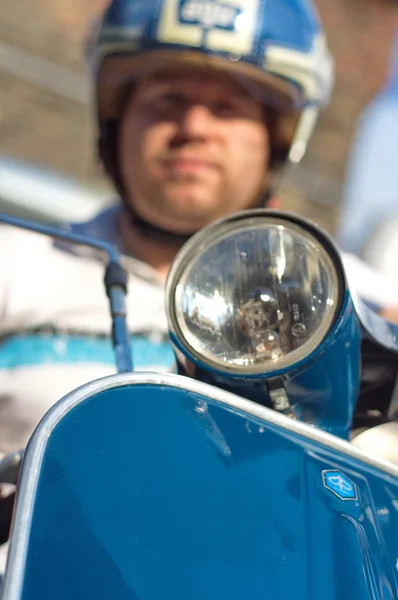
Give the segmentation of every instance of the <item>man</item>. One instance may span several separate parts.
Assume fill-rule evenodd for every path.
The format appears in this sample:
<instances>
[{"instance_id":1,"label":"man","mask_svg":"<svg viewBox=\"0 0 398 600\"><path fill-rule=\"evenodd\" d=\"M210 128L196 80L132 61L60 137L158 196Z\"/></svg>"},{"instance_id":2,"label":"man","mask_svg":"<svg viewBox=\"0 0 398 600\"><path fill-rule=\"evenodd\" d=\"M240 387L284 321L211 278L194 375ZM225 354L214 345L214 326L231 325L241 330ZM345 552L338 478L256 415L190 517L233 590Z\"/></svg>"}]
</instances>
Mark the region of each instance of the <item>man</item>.
<instances>
[{"instance_id":1,"label":"man","mask_svg":"<svg viewBox=\"0 0 398 600\"><path fill-rule=\"evenodd\" d=\"M308 0L230 0L223 2L188 0L112 0L91 49L99 130L99 152L103 163L122 200L122 205L99 215L93 222L73 227L78 232L106 239L120 246L129 275L128 320L135 362L138 369L170 369L173 363L163 305L163 283L176 252L190 235L218 217L246 208L271 205L273 176L287 161L301 158L320 107L328 98L332 77L331 60L314 9ZM114 360L109 340L110 322L106 298L102 288L103 265L95 251L65 249L35 234L5 228L0 237L8 259L0 264L1 335L0 364L0 449L7 451L24 446L33 429L46 410L65 393L90 380L114 372ZM375 276L377 284L366 279L363 295L373 302L398 303L398 288Z\"/></svg>"}]
</instances>

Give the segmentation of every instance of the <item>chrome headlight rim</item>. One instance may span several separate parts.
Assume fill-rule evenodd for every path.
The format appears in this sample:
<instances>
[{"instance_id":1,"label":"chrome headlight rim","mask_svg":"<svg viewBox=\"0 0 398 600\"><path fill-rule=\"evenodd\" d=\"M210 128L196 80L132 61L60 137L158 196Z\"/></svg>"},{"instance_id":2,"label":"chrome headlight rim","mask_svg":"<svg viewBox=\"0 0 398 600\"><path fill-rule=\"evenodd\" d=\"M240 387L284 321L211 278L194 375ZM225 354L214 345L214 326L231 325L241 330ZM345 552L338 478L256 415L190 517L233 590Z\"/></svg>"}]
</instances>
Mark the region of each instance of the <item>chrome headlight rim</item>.
<instances>
[{"instance_id":1,"label":"chrome headlight rim","mask_svg":"<svg viewBox=\"0 0 398 600\"><path fill-rule=\"evenodd\" d=\"M332 331L343 308L348 287L340 254L332 238L316 223L292 213L263 208L246 210L218 220L193 235L177 254L169 273L166 284L166 311L172 341L188 360L205 369L223 375L252 378L264 378L276 373L280 374L311 359ZM326 327L319 334L319 330L299 348L278 359L274 364L270 361L269 367L263 363L243 366L227 363L215 358L213 354L195 346L195 336L188 331L187 327L181 326L182 318L178 316L178 298L182 297L183 285L198 257L209 248L227 237L227 235L256 228L261 225L282 226L307 238L310 242L318 244L320 252L334 276L335 298L334 308L328 316Z\"/></svg>"}]
</instances>

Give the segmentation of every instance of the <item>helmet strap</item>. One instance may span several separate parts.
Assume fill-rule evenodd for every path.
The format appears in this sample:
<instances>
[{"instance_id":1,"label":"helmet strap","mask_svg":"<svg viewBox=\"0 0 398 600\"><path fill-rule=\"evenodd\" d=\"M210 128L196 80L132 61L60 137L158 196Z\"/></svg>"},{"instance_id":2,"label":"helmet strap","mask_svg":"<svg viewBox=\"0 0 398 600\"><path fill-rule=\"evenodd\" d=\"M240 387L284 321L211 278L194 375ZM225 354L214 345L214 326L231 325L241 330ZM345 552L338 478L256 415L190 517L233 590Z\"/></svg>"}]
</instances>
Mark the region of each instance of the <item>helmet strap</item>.
<instances>
[{"instance_id":1,"label":"helmet strap","mask_svg":"<svg viewBox=\"0 0 398 600\"><path fill-rule=\"evenodd\" d=\"M137 215L137 214L125 201L124 203L130 216L130 222L135 229L138 230L141 235L152 240L168 246L181 247L195 232L188 234L181 234L176 232L165 230L156 226Z\"/></svg>"},{"instance_id":2,"label":"helmet strap","mask_svg":"<svg viewBox=\"0 0 398 600\"><path fill-rule=\"evenodd\" d=\"M140 234L162 244L171 246L180 247L184 244L196 233L196 231L186 234L182 234L161 228L151 223L139 216L126 200L122 198L125 207L130 217L130 222L133 227L138 230ZM257 205L251 208L262 208L266 207L270 199L270 195L267 191L260 199Z\"/></svg>"}]
</instances>

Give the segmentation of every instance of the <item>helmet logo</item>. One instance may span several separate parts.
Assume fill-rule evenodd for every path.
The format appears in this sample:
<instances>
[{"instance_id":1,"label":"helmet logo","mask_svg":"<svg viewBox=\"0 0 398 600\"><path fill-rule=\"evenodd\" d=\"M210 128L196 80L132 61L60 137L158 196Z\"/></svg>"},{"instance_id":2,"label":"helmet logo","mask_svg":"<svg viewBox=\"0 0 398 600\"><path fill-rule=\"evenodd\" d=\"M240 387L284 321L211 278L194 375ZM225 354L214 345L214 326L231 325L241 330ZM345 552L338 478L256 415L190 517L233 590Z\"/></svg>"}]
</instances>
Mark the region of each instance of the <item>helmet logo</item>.
<instances>
[{"instance_id":1,"label":"helmet logo","mask_svg":"<svg viewBox=\"0 0 398 600\"><path fill-rule=\"evenodd\" d=\"M231 53L235 55L252 55L258 32L258 21L262 0L168 0L163 3L163 7L158 24L157 39L163 43L177 44L190 47L207 47L216 52Z\"/></svg>"},{"instance_id":2,"label":"helmet logo","mask_svg":"<svg viewBox=\"0 0 398 600\"><path fill-rule=\"evenodd\" d=\"M180 0L179 13L179 19L181 23L201 26L206 29L218 28L231 31L234 29L237 17L242 13L240 8L223 3L220 3L209 0Z\"/></svg>"}]
</instances>

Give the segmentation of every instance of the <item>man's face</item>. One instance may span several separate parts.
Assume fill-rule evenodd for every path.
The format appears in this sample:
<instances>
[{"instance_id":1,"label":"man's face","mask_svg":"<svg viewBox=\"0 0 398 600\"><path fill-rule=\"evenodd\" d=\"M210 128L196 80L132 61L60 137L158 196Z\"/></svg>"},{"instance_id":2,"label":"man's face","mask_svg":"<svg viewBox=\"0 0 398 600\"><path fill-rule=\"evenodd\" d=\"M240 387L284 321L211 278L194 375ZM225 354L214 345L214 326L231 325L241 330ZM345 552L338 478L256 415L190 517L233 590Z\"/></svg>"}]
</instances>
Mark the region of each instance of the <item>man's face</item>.
<instances>
[{"instance_id":1,"label":"man's face","mask_svg":"<svg viewBox=\"0 0 398 600\"><path fill-rule=\"evenodd\" d=\"M181 233L190 233L223 216L255 205L266 188L266 173L269 160L269 138L263 105L247 93L228 75L200 71L193 73L182 72L154 75L141 80L136 87L126 107L122 121L119 143L122 177L130 203L141 217L158 227Z\"/></svg>"}]
</instances>

